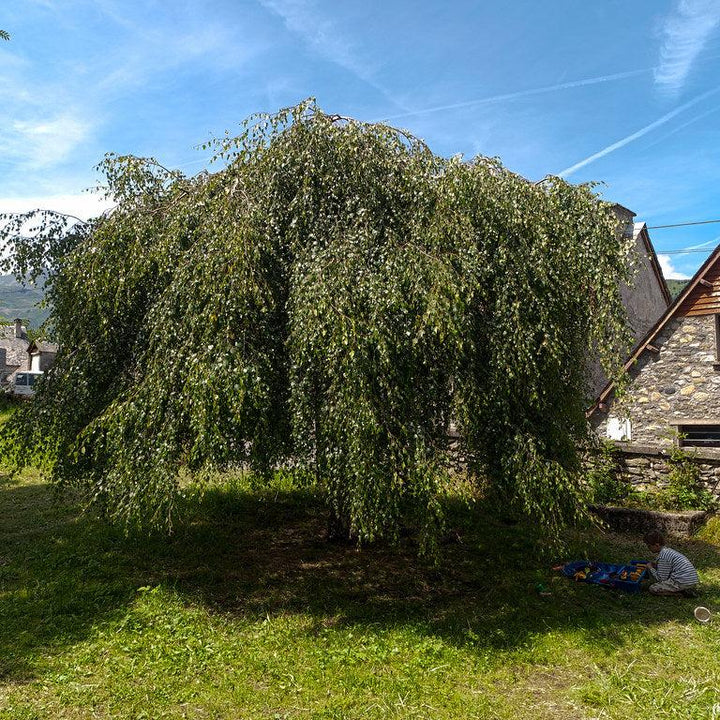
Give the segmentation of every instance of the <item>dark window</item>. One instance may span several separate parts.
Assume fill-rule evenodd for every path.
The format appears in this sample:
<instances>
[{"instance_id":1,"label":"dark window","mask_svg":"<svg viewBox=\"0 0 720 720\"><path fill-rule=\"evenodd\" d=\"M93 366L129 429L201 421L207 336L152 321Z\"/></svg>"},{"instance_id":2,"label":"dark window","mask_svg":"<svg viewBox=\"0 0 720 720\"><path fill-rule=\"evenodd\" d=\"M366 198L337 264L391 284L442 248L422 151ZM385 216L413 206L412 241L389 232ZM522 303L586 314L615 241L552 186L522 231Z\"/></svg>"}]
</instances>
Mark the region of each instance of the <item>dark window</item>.
<instances>
[{"instance_id":1,"label":"dark window","mask_svg":"<svg viewBox=\"0 0 720 720\"><path fill-rule=\"evenodd\" d=\"M678 431L680 438L680 445L684 447L720 447L720 424L699 424L697 425L682 425L678 426Z\"/></svg>"}]
</instances>

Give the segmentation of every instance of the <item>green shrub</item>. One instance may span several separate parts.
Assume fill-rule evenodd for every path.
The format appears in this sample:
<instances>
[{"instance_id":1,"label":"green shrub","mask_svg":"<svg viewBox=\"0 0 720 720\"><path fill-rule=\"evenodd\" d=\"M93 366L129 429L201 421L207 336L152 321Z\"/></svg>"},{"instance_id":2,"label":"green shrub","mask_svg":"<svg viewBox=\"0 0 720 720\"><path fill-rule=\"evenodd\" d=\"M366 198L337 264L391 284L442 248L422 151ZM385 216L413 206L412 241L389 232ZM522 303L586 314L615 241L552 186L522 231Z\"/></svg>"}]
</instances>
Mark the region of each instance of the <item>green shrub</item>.
<instances>
[{"instance_id":1,"label":"green shrub","mask_svg":"<svg viewBox=\"0 0 720 720\"><path fill-rule=\"evenodd\" d=\"M621 504L632 494L632 487L630 482L620 474L616 455L617 449L614 443L609 440L602 440L588 462L587 479L592 501L601 504Z\"/></svg>"},{"instance_id":2,"label":"green shrub","mask_svg":"<svg viewBox=\"0 0 720 720\"><path fill-rule=\"evenodd\" d=\"M700 468L691 455L681 447L674 444L670 452L669 462L671 469L668 475L668 486L657 493L659 505L666 509L673 510L710 510L717 507L717 502L711 493L701 485Z\"/></svg>"},{"instance_id":3,"label":"green shrub","mask_svg":"<svg viewBox=\"0 0 720 720\"><path fill-rule=\"evenodd\" d=\"M720 546L720 517L714 516L709 518L703 527L697 533L697 539L712 545Z\"/></svg>"},{"instance_id":4,"label":"green shrub","mask_svg":"<svg viewBox=\"0 0 720 720\"><path fill-rule=\"evenodd\" d=\"M613 504L638 508L658 510L713 510L718 508L718 502L710 492L702 486L700 469L693 456L677 444L672 445L669 454L668 486L659 490L636 490L628 480L620 473L617 458L617 448L612 441L606 440L600 442L587 464L587 477L590 499L597 504Z\"/></svg>"}]
</instances>

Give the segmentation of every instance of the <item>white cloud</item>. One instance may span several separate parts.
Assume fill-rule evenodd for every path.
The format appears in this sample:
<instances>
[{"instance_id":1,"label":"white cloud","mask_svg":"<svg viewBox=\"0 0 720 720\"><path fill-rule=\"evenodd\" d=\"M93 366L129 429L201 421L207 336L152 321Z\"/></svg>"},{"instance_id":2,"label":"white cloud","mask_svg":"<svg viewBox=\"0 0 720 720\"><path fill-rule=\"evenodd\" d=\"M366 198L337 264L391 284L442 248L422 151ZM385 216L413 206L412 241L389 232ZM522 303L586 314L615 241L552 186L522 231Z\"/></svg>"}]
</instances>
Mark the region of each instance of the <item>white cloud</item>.
<instances>
[{"instance_id":1,"label":"white cloud","mask_svg":"<svg viewBox=\"0 0 720 720\"><path fill-rule=\"evenodd\" d=\"M251 34L245 26L225 22L223 17L213 18L192 0L173 3L170 21L162 3L133 4L108 0L88 0L95 10L100 10L107 19L117 27L116 38L103 60L96 89L103 95L109 90L122 94L133 88L144 86L163 73L190 66L196 70L210 68L234 72L248 64L268 47L268 41Z\"/></svg>"},{"instance_id":2,"label":"white cloud","mask_svg":"<svg viewBox=\"0 0 720 720\"><path fill-rule=\"evenodd\" d=\"M10 177L23 175L25 182L41 182L45 178L29 179L29 172L40 170L47 171L71 159L94 138L100 124L99 114L92 111L82 96L67 87L74 80L66 67L62 73L55 68L38 71L38 65L29 57L14 55L8 64L2 57L3 74L0 78L0 94L2 101L0 108L0 165L3 169L2 185L6 187ZM81 87L88 88L88 83L84 82Z\"/></svg>"},{"instance_id":3,"label":"white cloud","mask_svg":"<svg viewBox=\"0 0 720 720\"><path fill-rule=\"evenodd\" d=\"M281 18L290 32L296 34L320 56L348 71L377 91L396 106L405 111L409 110L402 103L377 81L376 76L379 69L379 64L374 56L351 42L336 23L321 13L317 8L314 0L259 0L261 5Z\"/></svg>"},{"instance_id":4,"label":"white cloud","mask_svg":"<svg viewBox=\"0 0 720 720\"><path fill-rule=\"evenodd\" d=\"M261 41L249 42L234 35L230 29L211 24L197 30L178 31L171 36L166 29L140 28L125 45L115 48L106 60L107 74L97 82L96 89L102 96L109 91L111 95L126 94L128 90L144 86L160 74L184 67L200 67L204 64L224 71L235 70L244 66L264 48Z\"/></svg>"},{"instance_id":5,"label":"white cloud","mask_svg":"<svg viewBox=\"0 0 720 720\"><path fill-rule=\"evenodd\" d=\"M673 267L672 260L669 255L663 254L658 254L657 258L662 270L664 276L666 280L675 279L682 280L689 279L689 276L677 270Z\"/></svg>"},{"instance_id":6,"label":"white cloud","mask_svg":"<svg viewBox=\"0 0 720 720\"><path fill-rule=\"evenodd\" d=\"M138 133L135 110L141 91L157 97L170 86L182 86L178 74L188 67L209 82L221 82L230 71L234 74L269 42L267 38L254 36L241 22L223 22L223 17L204 18L206 11L190 0L174 5L172 13L161 3L132 4L106 0L67 0L63 2L35 0L32 9L43 23L52 22L69 37L77 38L74 45L62 50L49 62L43 53L34 53L22 42L0 43L0 198L77 192L93 184L93 168L103 149L109 149L108 134L114 129L117 134L111 143L122 146L124 133ZM100 45L94 35L84 49L85 35L94 23L101 23L102 32L108 32L108 41ZM69 211L73 214L88 215L96 212ZM51 42L48 52L56 52Z\"/></svg>"},{"instance_id":7,"label":"white cloud","mask_svg":"<svg viewBox=\"0 0 720 720\"><path fill-rule=\"evenodd\" d=\"M78 194L64 194L29 197L0 197L0 214L23 213L38 209L51 210L86 220L92 217L96 217L114 205L102 195L90 192Z\"/></svg>"},{"instance_id":8,"label":"white cloud","mask_svg":"<svg viewBox=\"0 0 720 720\"><path fill-rule=\"evenodd\" d=\"M261 5L282 18L287 28L292 32L300 36L315 50L327 59L347 69L365 81L371 81L372 71L368 64L356 58L357 52L341 34L335 24L330 20L321 16L314 6L313 0L260 0Z\"/></svg>"},{"instance_id":9,"label":"white cloud","mask_svg":"<svg viewBox=\"0 0 720 720\"><path fill-rule=\"evenodd\" d=\"M694 63L712 34L720 23L720 0L679 0L675 11L664 20L661 31L663 38L660 54L659 63L654 72L655 83L661 89L672 94L677 93L682 87Z\"/></svg>"},{"instance_id":10,"label":"white cloud","mask_svg":"<svg viewBox=\"0 0 720 720\"><path fill-rule=\"evenodd\" d=\"M51 167L68 158L76 148L86 142L93 129L91 123L85 119L66 114L44 120L36 121L16 120L12 125L9 141L13 145L9 152L28 167L35 168Z\"/></svg>"}]
</instances>

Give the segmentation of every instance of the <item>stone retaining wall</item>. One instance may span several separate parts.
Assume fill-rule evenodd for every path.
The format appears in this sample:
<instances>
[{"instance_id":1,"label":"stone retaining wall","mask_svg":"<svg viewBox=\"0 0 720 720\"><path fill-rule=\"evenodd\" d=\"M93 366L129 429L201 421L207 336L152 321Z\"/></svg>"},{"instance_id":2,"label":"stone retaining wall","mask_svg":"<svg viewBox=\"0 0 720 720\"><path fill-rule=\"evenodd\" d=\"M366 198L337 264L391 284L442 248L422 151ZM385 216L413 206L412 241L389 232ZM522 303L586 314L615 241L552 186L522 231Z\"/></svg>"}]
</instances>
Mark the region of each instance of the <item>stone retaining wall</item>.
<instances>
[{"instance_id":1,"label":"stone retaining wall","mask_svg":"<svg viewBox=\"0 0 720 720\"><path fill-rule=\"evenodd\" d=\"M659 531L666 535L676 535L690 537L700 528L707 518L708 512L702 511L678 512L674 513L608 506L591 506L592 512L598 516L609 529L617 532L630 533L641 536L650 531Z\"/></svg>"},{"instance_id":2,"label":"stone retaining wall","mask_svg":"<svg viewBox=\"0 0 720 720\"><path fill-rule=\"evenodd\" d=\"M667 451L651 447L636 446L628 447L622 447L619 443L615 456L621 476L628 480L637 490L645 490L662 489L668 485L668 475L672 468ZM720 499L720 455L715 451L700 451L687 448L686 453L700 469L701 484L717 498Z\"/></svg>"}]
</instances>

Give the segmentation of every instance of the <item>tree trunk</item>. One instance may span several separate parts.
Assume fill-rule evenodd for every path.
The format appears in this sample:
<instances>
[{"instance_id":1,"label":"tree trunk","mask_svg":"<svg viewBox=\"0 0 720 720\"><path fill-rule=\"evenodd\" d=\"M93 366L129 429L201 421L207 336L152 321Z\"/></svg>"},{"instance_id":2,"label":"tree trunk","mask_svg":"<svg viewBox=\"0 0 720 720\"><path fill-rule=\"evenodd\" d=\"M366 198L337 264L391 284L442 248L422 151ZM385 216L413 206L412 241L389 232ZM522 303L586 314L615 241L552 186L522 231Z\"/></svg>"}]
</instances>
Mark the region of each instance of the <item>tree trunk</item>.
<instances>
[{"instance_id":1,"label":"tree trunk","mask_svg":"<svg viewBox=\"0 0 720 720\"><path fill-rule=\"evenodd\" d=\"M352 543L356 541L357 537L356 533L352 531L348 513L339 513L331 508L327 526L326 538L328 542L343 543Z\"/></svg>"}]
</instances>

